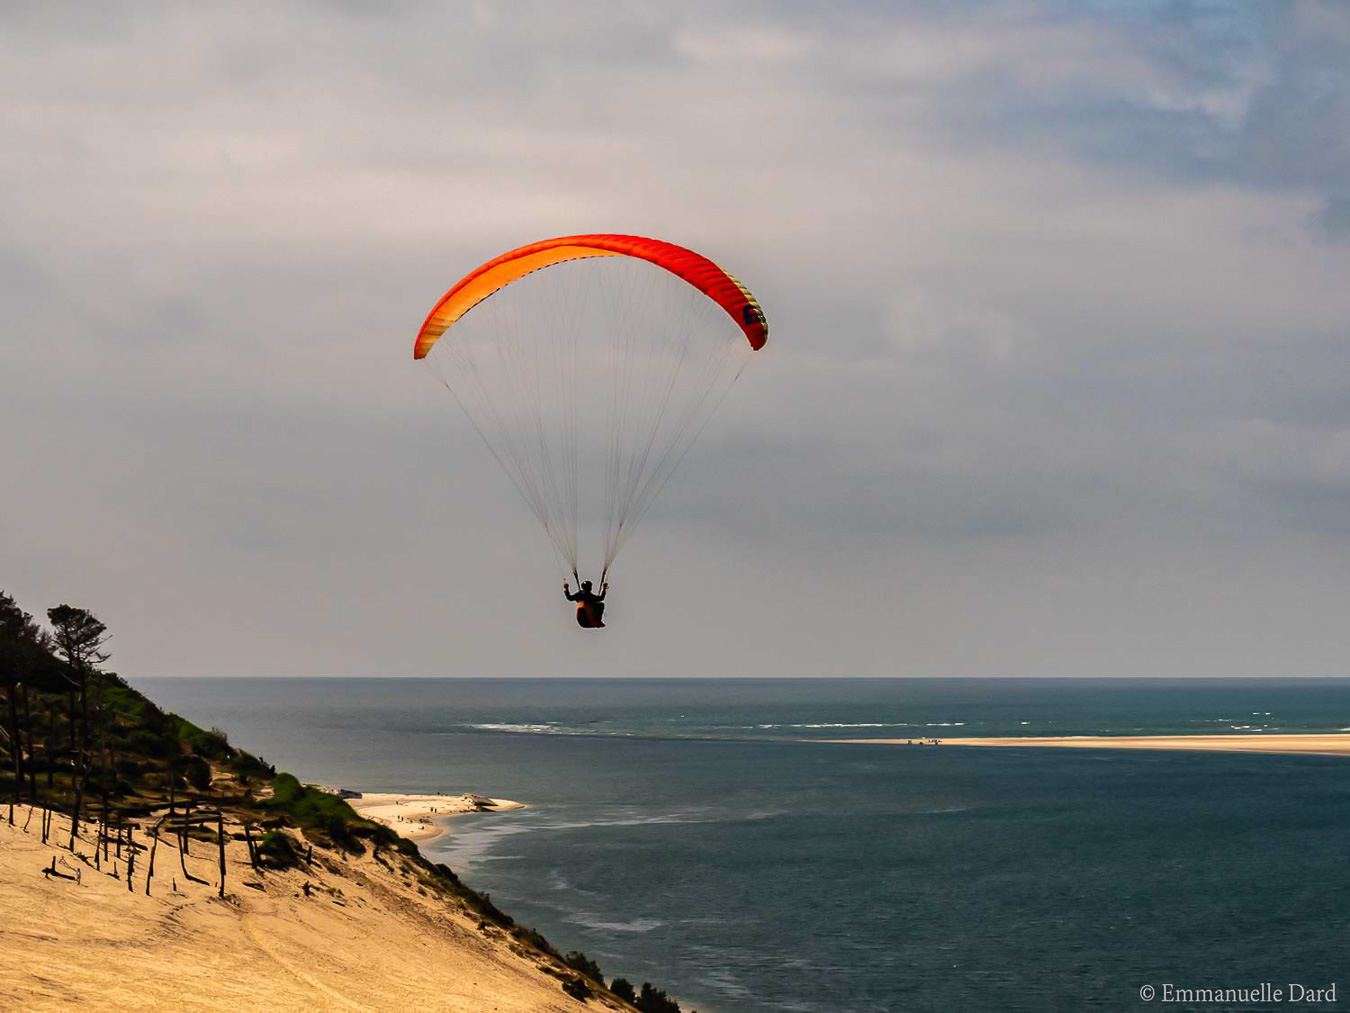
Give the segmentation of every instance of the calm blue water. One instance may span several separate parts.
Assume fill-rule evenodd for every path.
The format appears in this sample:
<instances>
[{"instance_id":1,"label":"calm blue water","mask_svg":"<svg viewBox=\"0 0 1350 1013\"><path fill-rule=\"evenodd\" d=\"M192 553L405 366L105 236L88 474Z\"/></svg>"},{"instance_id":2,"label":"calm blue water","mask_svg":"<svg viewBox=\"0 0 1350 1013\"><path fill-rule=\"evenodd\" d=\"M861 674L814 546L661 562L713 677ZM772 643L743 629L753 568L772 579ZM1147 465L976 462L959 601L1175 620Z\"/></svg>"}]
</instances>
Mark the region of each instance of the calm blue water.
<instances>
[{"instance_id":1,"label":"calm blue water","mask_svg":"<svg viewBox=\"0 0 1350 1013\"><path fill-rule=\"evenodd\" d=\"M560 949L583 949L610 975L650 980L700 1011L1140 1010L1140 986L1251 987L1264 981L1338 987L1339 1004L1306 1008L1350 1008L1350 758L828 744L820 738L990 735L1350 729L1350 682L892 680L138 680L149 696L306 779L367 790L478 792L528 802L525 812L458 817L453 832L423 846L525 924L535 925Z\"/></svg>"}]
</instances>

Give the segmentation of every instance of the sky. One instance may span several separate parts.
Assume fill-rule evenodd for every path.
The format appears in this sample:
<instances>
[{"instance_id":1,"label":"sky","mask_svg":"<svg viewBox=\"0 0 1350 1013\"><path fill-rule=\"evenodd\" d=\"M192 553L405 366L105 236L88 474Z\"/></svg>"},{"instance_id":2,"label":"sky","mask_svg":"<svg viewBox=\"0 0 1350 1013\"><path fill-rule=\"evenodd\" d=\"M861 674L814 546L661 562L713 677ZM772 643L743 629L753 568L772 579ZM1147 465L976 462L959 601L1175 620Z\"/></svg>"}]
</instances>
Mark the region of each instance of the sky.
<instances>
[{"instance_id":1,"label":"sky","mask_svg":"<svg viewBox=\"0 0 1350 1013\"><path fill-rule=\"evenodd\" d=\"M314 3L0 5L0 585L35 615L62 601L92 609L112 631L113 668L130 676L1345 676L1350 647L1350 16L1344 3ZM576 628L547 542L488 452L409 351L430 304L477 263L533 239L590 231L653 235L703 251L755 290L772 335L626 550L614 577L604 633Z\"/></svg>"}]
</instances>

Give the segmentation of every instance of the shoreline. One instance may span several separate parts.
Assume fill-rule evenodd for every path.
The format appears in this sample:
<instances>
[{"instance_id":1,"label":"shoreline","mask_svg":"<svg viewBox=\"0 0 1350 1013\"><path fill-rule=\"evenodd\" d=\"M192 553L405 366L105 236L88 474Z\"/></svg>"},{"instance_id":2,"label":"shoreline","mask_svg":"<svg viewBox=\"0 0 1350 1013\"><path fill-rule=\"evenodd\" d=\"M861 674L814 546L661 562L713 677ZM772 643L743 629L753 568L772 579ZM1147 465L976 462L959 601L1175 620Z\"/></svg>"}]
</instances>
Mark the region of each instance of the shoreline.
<instances>
[{"instance_id":1,"label":"shoreline","mask_svg":"<svg viewBox=\"0 0 1350 1013\"><path fill-rule=\"evenodd\" d=\"M1264 753L1350 756L1350 733L1294 733L1287 734L1106 736L990 737L931 739L840 739L818 740L839 744L911 745L929 748L933 745L1008 748L1082 748Z\"/></svg>"},{"instance_id":2,"label":"shoreline","mask_svg":"<svg viewBox=\"0 0 1350 1013\"><path fill-rule=\"evenodd\" d=\"M426 842L444 833L449 828L442 824L442 818L474 812L498 812L526 808L525 804L507 799L492 798L468 793L460 795L363 792L359 794L331 789L323 789L342 796L360 816L387 826L406 839L416 842Z\"/></svg>"}]
</instances>

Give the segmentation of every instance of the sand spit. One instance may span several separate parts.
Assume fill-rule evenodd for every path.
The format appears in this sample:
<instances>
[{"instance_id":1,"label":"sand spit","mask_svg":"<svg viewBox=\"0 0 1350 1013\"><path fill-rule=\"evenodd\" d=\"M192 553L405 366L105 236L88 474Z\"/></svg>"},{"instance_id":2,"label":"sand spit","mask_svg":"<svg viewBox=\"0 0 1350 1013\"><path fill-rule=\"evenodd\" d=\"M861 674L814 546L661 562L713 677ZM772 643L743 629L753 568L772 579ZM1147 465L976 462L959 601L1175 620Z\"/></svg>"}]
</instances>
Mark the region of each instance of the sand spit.
<instances>
[{"instance_id":1,"label":"sand spit","mask_svg":"<svg viewBox=\"0 0 1350 1013\"><path fill-rule=\"evenodd\" d=\"M415 841L426 840L441 834L444 828L436 823L441 817L481 811L503 811L525 808L522 803L470 794L457 796L384 793L363 793L356 797L349 797L354 793L346 793L348 803L363 817L386 825L402 836Z\"/></svg>"},{"instance_id":2,"label":"sand spit","mask_svg":"<svg viewBox=\"0 0 1350 1013\"><path fill-rule=\"evenodd\" d=\"M952 738L940 740L940 746L1025 747L1261 752L1291 754L1350 755L1350 734L1328 733L1302 734L1258 734L1142 736L1022 737L990 738ZM918 745L918 740L894 739L839 739L832 742L859 744Z\"/></svg>"},{"instance_id":3,"label":"sand spit","mask_svg":"<svg viewBox=\"0 0 1350 1013\"><path fill-rule=\"evenodd\" d=\"M479 919L419 884L417 867L387 848L355 858L316 848L311 867L258 873L251 867L244 842L229 842L226 851L226 900L218 899L219 853L216 844L194 840L185 865L202 883L185 881L172 835L159 839L150 896L144 895L148 854L138 854L132 891L128 892L125 861L114 858L99 871L54 843L41 843L39 811L24 832L28 807L18 806L15 827L8 826L6 806L0 814L0 1009L35 1011L99 1010L436 1011L471 1013L614 1009L597 997L584 1004L563 994L560 980L542 970L552 963L493 926L479 929ZM68 840L69 819L56 815L52 842ZM93 842L84 839L75 849L90 860ZM42 874L55 859L57 872L77 880Z\"/></svg>"}]
</instances>

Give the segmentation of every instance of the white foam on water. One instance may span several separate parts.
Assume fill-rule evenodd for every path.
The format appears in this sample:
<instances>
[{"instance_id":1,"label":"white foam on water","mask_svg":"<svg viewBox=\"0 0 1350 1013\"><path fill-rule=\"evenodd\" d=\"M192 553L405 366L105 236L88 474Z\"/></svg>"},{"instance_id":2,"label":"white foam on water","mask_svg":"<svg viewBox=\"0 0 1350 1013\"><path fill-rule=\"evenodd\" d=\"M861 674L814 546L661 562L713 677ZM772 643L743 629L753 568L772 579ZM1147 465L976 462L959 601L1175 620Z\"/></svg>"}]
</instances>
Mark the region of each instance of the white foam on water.
<instances>
[{"instance_id":1,"label":"white foam on water","mask_svg":"<svg viewBox=\"0 0 1350 1013\"><path fill-rule=\"evenodd\" d=\"M646 933L666 925L665 921L647 918L641 918L630 921L607 921L595 916L588 915L584 913L574 913L565 920L596 930L629 933Z\"/></svg>"},{"instance_id":2,"label":"white foam on water","mask_svg":"<svg viewBox=\"0 0 1350 1013\"><path fill-rule=\"evenodd\" d=\"M468 726L480 730L491 731L525 733L548 733L557 731L557 726L553 723L534 724L500 723L476 723Z\"/></svg>"}]
</instances>

